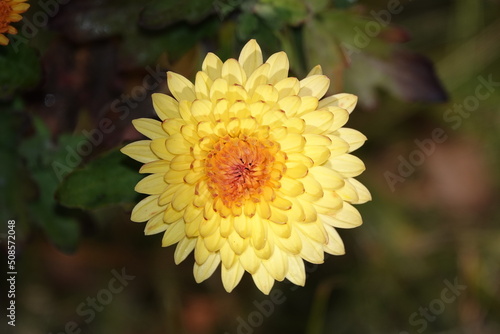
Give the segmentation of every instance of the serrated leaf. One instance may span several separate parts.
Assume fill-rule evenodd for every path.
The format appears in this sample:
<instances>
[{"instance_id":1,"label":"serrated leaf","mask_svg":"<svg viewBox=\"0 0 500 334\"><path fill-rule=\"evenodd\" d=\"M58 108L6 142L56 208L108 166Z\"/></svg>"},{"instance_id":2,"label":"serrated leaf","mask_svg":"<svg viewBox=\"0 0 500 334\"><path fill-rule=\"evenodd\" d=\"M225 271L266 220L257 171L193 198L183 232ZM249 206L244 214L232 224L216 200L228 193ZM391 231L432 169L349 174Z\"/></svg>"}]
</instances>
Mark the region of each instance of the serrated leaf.
<instances>
[{"instance_id":1,"label":"serrated leaf","mask_svg":"<svg viewBox=\"0 0 500 334\"><path fill-rule=\"evenodd\" d=\"M134 190L135 185L143 176L137 172L137 167L132 167L129 159L116 149L92 161L82 168L74 171L65 178L57 190L56 197L62 205L72 208L93 209L112 204L132 203L137 201L138 195Z\"/></svg>"}]
</instances>

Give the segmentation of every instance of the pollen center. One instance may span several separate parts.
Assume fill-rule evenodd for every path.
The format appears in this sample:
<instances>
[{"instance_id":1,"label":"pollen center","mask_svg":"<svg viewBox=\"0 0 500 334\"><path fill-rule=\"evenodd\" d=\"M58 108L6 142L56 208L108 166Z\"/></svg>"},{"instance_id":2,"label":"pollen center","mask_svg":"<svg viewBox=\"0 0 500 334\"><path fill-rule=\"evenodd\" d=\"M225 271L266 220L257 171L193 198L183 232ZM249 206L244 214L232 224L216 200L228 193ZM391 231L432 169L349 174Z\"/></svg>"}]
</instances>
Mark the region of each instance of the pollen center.
<instances>
[{"instance_id":1,"label":"pollen center","mask_svg":"<svg viewBox=\"0 0 500 334\"><path fill-rule=\"evenodd\" d=\"M234 138L227 136L217 142L211 152L207 156L206 165L206 172L208 179L208 185L213 197L219 197L225 206L230 208L234 205L241 206L244 201L251 199L258 202L264 187L270 182L276 153L279 151L279 145L269 140L261 140L250 137Z\"/></svg>"}]
</instances>

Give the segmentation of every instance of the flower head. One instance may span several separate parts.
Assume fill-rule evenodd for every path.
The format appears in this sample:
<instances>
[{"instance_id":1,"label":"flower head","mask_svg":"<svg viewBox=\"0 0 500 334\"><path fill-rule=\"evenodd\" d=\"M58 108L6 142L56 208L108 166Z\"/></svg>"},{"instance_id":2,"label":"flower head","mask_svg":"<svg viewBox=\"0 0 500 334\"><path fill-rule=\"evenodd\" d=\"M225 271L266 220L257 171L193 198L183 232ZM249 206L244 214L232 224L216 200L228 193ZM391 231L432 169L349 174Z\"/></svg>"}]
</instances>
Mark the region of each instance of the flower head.
<instances>
[{"instance_id":1,"label":"flower head","mask_svg":"<svg viewBox=\"0 0 500 334\"><path fill-rule=\"evenodd\" d=\"M17 34L17 29L13 27L10 23L20 21L22 18L21 14L27 11L30 6L31 5L24 3L28 0L0 0L0 45L8 45L9 39L4 35L5 33L12 34Z\"/></svg>"},{"instance_id":2,"label":"flower head","mask_svg":"<svg viewBox=\"0 0 500 334\"><path fill-rule=\"evenodd\" d=\"M267 295L275 282L286 279L298 285L305 285L304 260L313 263L323 263L325 252L337 255L344 254L344 246L335 228L352 228L362 224L361 216L352 205L371 200L369 191L355 179L365 168L362 161L349 153L361 146L367 138L359 132L343 127L358 98L349 94L339 94L323 98L329 86L329 80L317 65L304 80L288 77L289 61L284 51L273 54L264 64L260 47L254 39L244 46L238 60L230 59L223 63L216 55L209 52L196 76L194 84L179 74L168 72L168 86L174 98L163 94L153 94L153 105L162 122L151 119L137 119L132 122L137 130L150 139L134 142L124 147L121 152L145 164L139 172L151 174L137 184L135 191L149 195L134 207L131 221L147 222L145 229L147 235L163 232L163 246L177 244L174 256L176 263L180 263L194 250L194 276L198 283L210 277L221 263L222 284L229 293L240 281L245 271L249 272L258 288Z\"/></svg>"}]
</instances>

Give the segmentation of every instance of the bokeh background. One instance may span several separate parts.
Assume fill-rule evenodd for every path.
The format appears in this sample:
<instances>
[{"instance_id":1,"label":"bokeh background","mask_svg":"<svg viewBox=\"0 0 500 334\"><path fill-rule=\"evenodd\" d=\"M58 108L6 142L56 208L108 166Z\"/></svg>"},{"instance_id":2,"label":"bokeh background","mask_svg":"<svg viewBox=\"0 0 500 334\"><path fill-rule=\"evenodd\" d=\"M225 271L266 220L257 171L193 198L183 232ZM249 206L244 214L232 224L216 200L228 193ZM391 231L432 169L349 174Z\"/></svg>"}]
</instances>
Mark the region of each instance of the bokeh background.
<instances>
[{"instance_id":1,"label":"bokeh background","mask_svg":"<svg viewBox=\"0 0 500 334\"><path fill-rule=\"evenodd\" d=\"M0 183L2 270L7 272L7 220L16 220L16 327L8 326L5 315L0 322L0 332L27 334L58 333L185 334L250 333L393 333L480 333L500 333L500 226L499 192L500 102L500 1L496 0L275 0L182 0L34 0L7 46L0 46ZM358 207L365 221L360 228L338 231L345 241L347 254L340 257L329 256L321 266L308 265L307 286L298 288L287 282L277 283L269 297L256 289L248 273L231 295L223 290L218 271L203 284L196 284L192 276L192 255L177 267L173 261L173 247L161 248L161 235L143 236L144 225L129 222L130 210L141 197L133 191L140 165L116 152L124 143L142 138L131 126L131 119L154 116L150 95L155 92L168 92L164 73L169 69L192 79L207 52L214 52L224 59L237 56L243 44L251 38L257 39L266 57L284 49L291 59L291 74L301 78L318 63L332 80L331 93L348 92L359 96L359 103L348 124L370 138L356 154L364 160L368 170L359 178L372 191L373 201ZM6 308L6 281L2 287L2 315Z\"/></svg>"}]
</instances>

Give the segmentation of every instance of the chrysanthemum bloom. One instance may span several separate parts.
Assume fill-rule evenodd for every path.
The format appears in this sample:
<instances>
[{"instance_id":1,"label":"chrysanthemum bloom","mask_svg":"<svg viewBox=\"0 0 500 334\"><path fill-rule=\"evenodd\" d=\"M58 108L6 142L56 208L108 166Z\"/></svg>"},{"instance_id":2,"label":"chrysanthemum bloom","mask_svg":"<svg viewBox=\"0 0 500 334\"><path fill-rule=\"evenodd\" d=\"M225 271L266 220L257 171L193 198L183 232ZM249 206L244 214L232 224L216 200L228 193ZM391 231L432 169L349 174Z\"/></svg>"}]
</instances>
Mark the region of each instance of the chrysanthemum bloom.
<instances>
[{"instance_id":1,"label":"chrysanthemum bloom","mask_svg":"<svg viewBox=\"0 0 500 334\"><path fill-rule=\"evenodd\" d=\"M132 122L137 130L149 138L129 144L122 149L123 153L144 164L139 172L151 174L138 183L135 191L149 195L135 206L130 217L133 222L147 222L145 229L147 235L163 232L163 246L177 244L174 256L176 263L180 263L194 250L194 277L199 283L211 276L222 261L221 274L224 287L230 293L239 282L245 271L249 272L258 288L267 295L274 283L285 278L298 285L304 285L306 276L303 260L313 263L323 263L325 252L336 255L344 254L344 246L335 228L352 228L362 224L361 216L352 205L370 201L369 191L355 179L365 168L362 161L349 153L361 146L367 138L358 131L343 127L358 98L349 94L339 94L323 98L329 86L329 80L317 65L304 80L288 77L289 63L286 53L278 52L263 63L261 49L254 39L245 45L238 59L230 59L223 63L216 55L209 53L196 77L194 84L179 74L168 72L168 86L174 98L163 94L153 94L153 105L162 122L151 119L137 119Z\"/></svg>"},{"instance_id":2,"label":"chrysanthemum bloom","mask_svg":"<svg viewBox=\"0 0 500 334\"><path fill-rule=\"evenodd\" d=\"M28 0L0 0L0 45L9 45L9 39L4 35L5 33L12 34L17 34L17 29L10 25L10 23L17 22L21 20L22 18L21 14L27 11L30 6L31 5L24 3Z\"/></svg>"}]
</instances>

